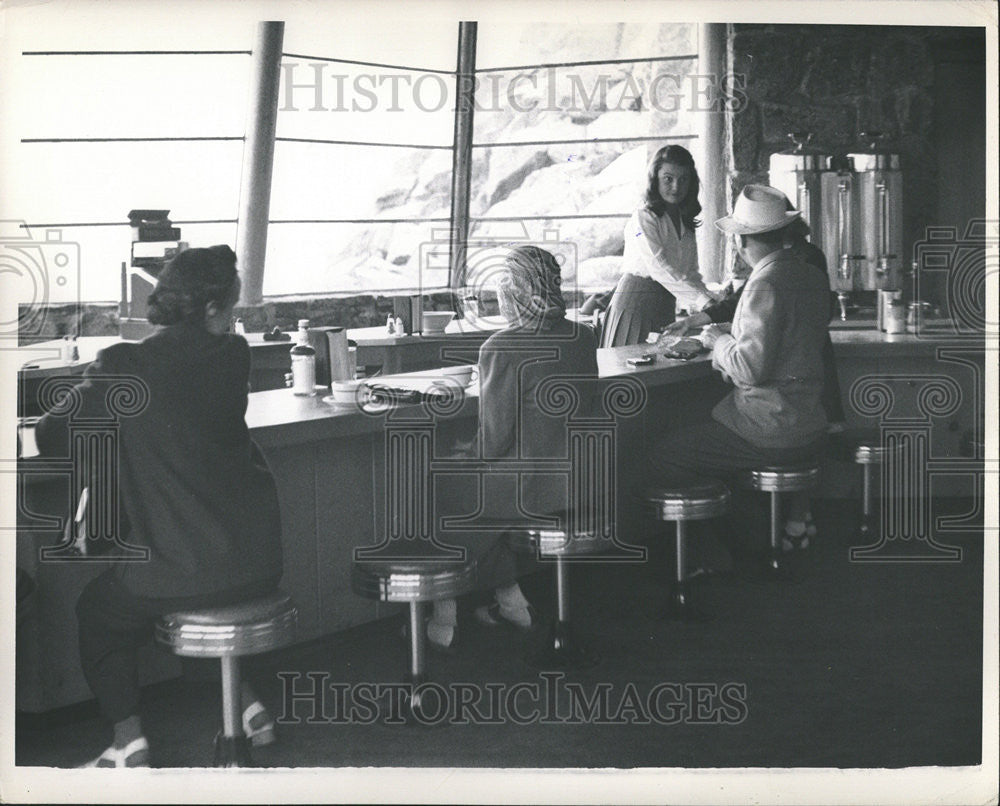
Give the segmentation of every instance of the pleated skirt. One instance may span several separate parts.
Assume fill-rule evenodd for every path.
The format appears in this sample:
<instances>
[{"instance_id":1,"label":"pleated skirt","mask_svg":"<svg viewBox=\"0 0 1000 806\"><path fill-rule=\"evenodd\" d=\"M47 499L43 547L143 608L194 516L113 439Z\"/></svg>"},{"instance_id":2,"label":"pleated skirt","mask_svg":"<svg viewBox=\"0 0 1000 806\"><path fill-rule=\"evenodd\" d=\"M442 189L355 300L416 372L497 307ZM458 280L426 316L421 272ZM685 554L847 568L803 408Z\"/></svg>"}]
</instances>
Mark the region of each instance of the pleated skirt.
<instances>
[{"instance_id":1,"label":"pleated skirt","mask_svg":"<svg viewBox=\"0 0 1000 806\"><path fill-rule=\"evenodd\" d=\"M620 279L610 303L601 332L600 347L613 347L644 343L650 332L659 330L675 320L676 298L660 284L651 278L626 273Z\"/></svg>"}]
</instances>

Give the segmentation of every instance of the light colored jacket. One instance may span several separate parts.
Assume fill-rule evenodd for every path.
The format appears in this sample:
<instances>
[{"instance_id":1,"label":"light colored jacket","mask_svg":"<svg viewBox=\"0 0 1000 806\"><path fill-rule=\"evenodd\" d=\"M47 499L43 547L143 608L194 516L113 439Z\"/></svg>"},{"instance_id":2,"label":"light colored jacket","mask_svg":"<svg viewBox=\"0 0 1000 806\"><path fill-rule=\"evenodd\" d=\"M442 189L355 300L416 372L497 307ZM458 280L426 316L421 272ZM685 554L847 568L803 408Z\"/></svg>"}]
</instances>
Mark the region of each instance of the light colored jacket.
<instances>
[{"instance_id":1,"label":"light colored jacket","mask_svg":"<svg viewBox=\"0 0 1000 806\"><path fill-rule=\"evenodd\" d=\"M784 249L768 255L755 266L736 309L731 334L720 337L713 347L713 365L730 379L736 388L714 408L713 418L755 445L765 448L787 448L804 446L822 437L827 424L821 401L823 382L822 352L829 321L829 288L827 279L790 250Z\"/></svg>"}]
</instances>

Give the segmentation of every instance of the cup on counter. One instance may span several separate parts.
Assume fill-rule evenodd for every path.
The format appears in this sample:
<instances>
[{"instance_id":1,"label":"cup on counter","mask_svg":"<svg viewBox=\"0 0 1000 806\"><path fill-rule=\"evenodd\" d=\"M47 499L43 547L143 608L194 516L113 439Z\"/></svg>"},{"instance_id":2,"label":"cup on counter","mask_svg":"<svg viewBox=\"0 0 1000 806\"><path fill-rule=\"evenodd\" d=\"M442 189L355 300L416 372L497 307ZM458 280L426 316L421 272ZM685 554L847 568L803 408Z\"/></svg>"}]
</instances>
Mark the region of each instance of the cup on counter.
<instances>
[{"instance_id":1,"label":"cup on counter","mask_svg":"<svg viewBox=\"0 0 1000 806\"><path fill-rule=\"evenodd\" d=\"M893 300L886 308L884 323L885 323L885 333L895 335L905 333L907 328L907 310L905 305L901 299L898 300Z\"/></svg>"},{"instance_id":2,"label":"cup on counter","mask_svg":"<svg viewBox=\"0 0 1000 806\"><path fill-rule=\"evenodd\" d=\"M478 378L478 367L473 365L446 366L440 370L441 374L461 387L464 388L470 385L474 380Z\"/></svg>"},{"instance_id":3,"label":"cup on counter","mask_svg":"<svg viewBox=\"0 0 1000 806\"><path fill-rule=\"evenodd\" d=\"M331 383L331 393L330 398L337 407L360 407L366 404L370 397L370 391L362 378L353 380L335 381Z\"/></svg>"},{"instance_id":4,"label":"cup on counter","mask_svg":"<svg viewBox=\"0 0 1000 806\"><path fill-rule=\"evenodd\" d=\"M902 302L903 291L894 289L879 289L876 293L876 325L879 330L887 331L887 324L890 305L896 302Z\"/></svg>"}]
</instances>

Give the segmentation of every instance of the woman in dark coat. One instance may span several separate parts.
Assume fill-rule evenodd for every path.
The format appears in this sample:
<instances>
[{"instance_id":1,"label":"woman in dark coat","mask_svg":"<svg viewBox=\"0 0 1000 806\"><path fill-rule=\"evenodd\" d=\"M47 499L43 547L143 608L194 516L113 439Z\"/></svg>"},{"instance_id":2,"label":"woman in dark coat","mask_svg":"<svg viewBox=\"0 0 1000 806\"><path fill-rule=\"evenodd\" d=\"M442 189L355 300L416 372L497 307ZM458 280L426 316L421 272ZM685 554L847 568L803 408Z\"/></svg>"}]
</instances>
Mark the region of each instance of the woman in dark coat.
<instances>
[{"instance_id":1,"label":"woman in dark coat","mask_svg":"<svg viewBox=\"0 0 1000 806\"><path fill-rule=\"evenodd\" d=\"M250 358L247 341L227 332L240 287L233 252L227 245L183 251L165 268L149 300L149 321L164 326L141 343L119 343L100 352L79 386L39 422L36 441L43 455L67 455L70 419L109 416L108 382L124 381L135 389L140 405L117 423L121 542L146 554L144 561L118 561L84 588L77 605L81 665L103 714L114 726L114 744L91 764L98 766L146 766L150 752L139 721L136 649L150 640L156 617L172 611L225 606L267 594L275 588L282 572L280 516L274 481L245 424ZM273 722L247 687L243 689L244 726L257 744L273 739Z\"/></svg>"},{"instance_id":2,"label":"woman in dark coat","mask_svg":"<svg viewBox=\"0 0 1000 806\"><path fill-rule=\"evenodd\" d=\"M566 306L561 290L561 269L551 253L534 246L517 246L508 253L496 288L501 313L510 324L484 341L479 353L480 388L479 457L491 465L483 480L483 501L478 517L499 523L532 525L535 517L564 514L570 505L567 477L552 471L551 462L568 456L566 418L549 412L538 394L541 383L553 377L580 382L581 407L592 407L593 388L587 389L586 381L597 377L596 338L592 329L565 319ZM527 569L507 545L505 528L493 531L447 536L445 542L464 546L476 558L481 586L495 589L495 603L476 610L477 621L493 627L505 621L525 630L533 625L533 613L516 580ZM428 637L439 646L450 644L455 630L455 605L453 600L435 603L434 614L428 626ZM538 460L537 470L530 460ZM519 463L513 470L509 462Z\"/></svg>"}]
</instances>

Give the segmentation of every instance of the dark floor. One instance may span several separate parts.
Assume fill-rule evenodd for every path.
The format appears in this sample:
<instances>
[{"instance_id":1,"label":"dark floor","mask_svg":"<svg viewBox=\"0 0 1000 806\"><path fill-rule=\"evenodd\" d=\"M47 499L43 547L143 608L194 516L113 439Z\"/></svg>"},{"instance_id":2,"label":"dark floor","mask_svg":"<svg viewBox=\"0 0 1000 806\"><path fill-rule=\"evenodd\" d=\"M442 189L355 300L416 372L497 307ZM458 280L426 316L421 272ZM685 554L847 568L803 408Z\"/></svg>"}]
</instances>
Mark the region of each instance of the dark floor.
<instances>
[{"instance_id":1,"label":"dark floor","mask_svg":"<svg viewBox=\"0 0 1000 806\"><path fill-rule=\"evenodd\" d=\"M364 707L365 690L349 688L357 708L353 725L343 719L335 684L396 683L405 671L406 647L400 637L401 618L388 619L256 660L252 665L265 701L280 715L283 705L280 673L298 673L297 690L311 688L310 671L327 684L322 719L309 723L310 701L295 704L275 746L254 750L258 765L280 767L417 766L530 767L887 767L978 764L981 757L983 530L940 536L939 541L962 547L961 562L851 563L848 558L856 515L851 503L828 501L813 506L821 533L809 550L794 555L794 582L760 581L752 558L739 558L733 578L704 580L693 589L699 603L716 617L707 624L682 625L653 617L663 598L670 554L657 549L646 564L576 565L572 575L578 629L604 658L595 668L544 679L523 662L528 639L512 630L479 628L465 612L459 652L453 656L430 655L431 678L449 689L453 712L461 691L476 703L466 724L391 725L392 714ZM156 767L210 766L219 717L218 690L211 682L188 679L148 688L144 694L143 715ZM16 764L36 766L75 766L94 756L109 742L107 728L86 708L54 714L44 728L37 719L21 722L16 737ZM546 613L551 611L548 575L538 574L525 587ZM573 720L567 682L596 704L589 719L578 706ZM523 681L552 689L555 697L512 688ZM964 502L938 502L938 513L964 511ZM648 694L660 692L652 720Z\"/></svg>"}]
</instances>

